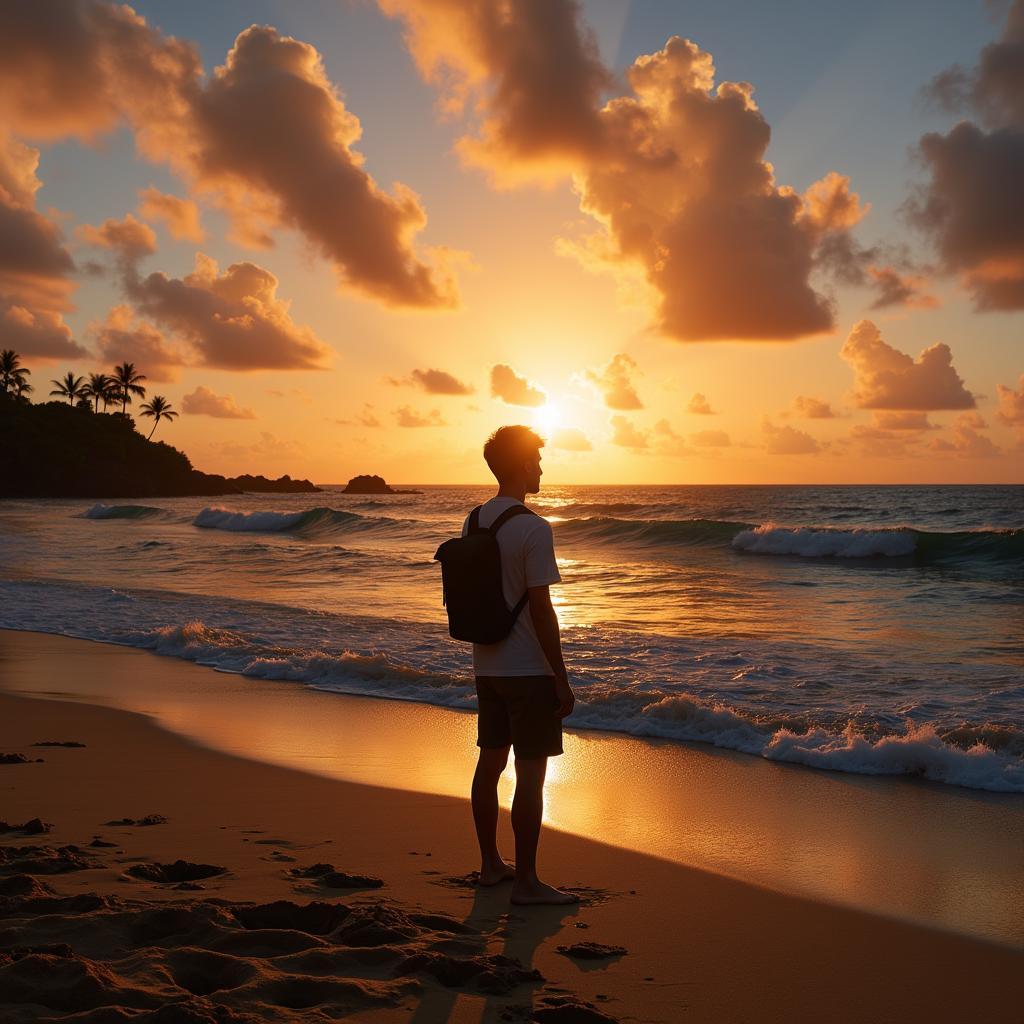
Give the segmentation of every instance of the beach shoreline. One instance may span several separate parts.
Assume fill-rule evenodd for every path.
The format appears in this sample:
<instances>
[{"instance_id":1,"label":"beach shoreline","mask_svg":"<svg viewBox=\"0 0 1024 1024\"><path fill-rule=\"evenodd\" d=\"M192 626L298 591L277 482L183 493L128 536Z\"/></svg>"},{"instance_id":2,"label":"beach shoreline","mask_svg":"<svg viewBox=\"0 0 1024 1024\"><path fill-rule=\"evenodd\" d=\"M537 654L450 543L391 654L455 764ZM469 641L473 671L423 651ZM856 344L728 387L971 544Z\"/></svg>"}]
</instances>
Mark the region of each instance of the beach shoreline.
<instances>
[{"instance_id":1,"label":"beach shoreline","mask_svg":"<svg viewBox=\"0 0 1024 1024\"><path fill-rule=\"evenodd\" d=\"M616 1020L819 1020L824 1005L830 1020L953 1021L1015 1012L1021 951L788 895L551 829L542 839L542 865L550 880L579 887L585 902L577 909L510 914L506 893L466 889L465 875L476 864L467 802L453 797L353 783L217 752L165 729L150 717L81 701L0 694L0 750L44 761L1 766L2 815L8 822L52 821L53 831L39 836L4 835L1 847L77 845L92 866L82 871L37 876L60 897L97 893L109 902L91 912L33 916L8 896L0 936L4 948L67 942L77 955L114 973L117 992L96 997L118 1001L126 990L151 990L156 965L181 976L179 939L147 948L144 971L118 948L112 925L164 902L181 903L190 920L208 912L210 898L231 907L286 899L300 906L311 899L360 907L359 914L439 914L470 928L457 943L421 924L404 942L419 955L512 956L547 979L520 983L498 996L464 985L449 988L422 974L399 979L340 955L331 978L358 974L365 1004L357 1020L496 1021L508 1006L554 1009L553 999L581 998ZM207 1008L220 1004L251 1015L258 999L288 987L277 974L298 975L293 921L290 952L259 960L235 947L232 963L191 954L190 971L227 973L246 982L198 981L216 990L201 996L179 986L160 997ZM180 860L227 867L227 873L202 881L203 891L183 892L127 874L133 864ZM308 863L329 862L339 871L381 876L385 888L349 895L288 873ZM291 979L292 1002L315 1000L308 1008L276 1009L270 1019L319 1019L316 1000L338 994ZM607 961L573 961L556 948L584 940L623 946L629 953ZM187 665L163 661L179 680L177 700L188 700ZM151 827L102 824L154 814L168 821ZM65 957L49 984L58 991L76 961ZM27 1021L40 1013L22 1001L9 1019ZM16 667L8 649L1 666L7 687ZM31 746L44 741L85 742L84 748ZM88 667L65 658L67 677ZM502 813L502 840L509 845L509 820ZM113 847L89 847L96 834Z\"/></svg>"},{"instance_id":2,"label":"beach shoreline","mask_svg":"<svg viewBox=\"0 0 1024 1024\"><path fill-rule=\"evenodd\" d=\"M1024 796L990 794L902 778L872 778L775 763L705 744L685 744L570 729L565 734L566 755L549 762L545 822L550 828L787 893L1024 948L1024 887L1015 838L1024 826ZM319 691L301 684L245 677L141 650L47 634L0 631L0 689L98 704L148 714L164 728L211 749L344 781L465 799L475 755L475 719L471 713L405 701L391 701ZM510 805L514 777L510 766L498 790L503 808Z\"/></svg>"}]
</instances>

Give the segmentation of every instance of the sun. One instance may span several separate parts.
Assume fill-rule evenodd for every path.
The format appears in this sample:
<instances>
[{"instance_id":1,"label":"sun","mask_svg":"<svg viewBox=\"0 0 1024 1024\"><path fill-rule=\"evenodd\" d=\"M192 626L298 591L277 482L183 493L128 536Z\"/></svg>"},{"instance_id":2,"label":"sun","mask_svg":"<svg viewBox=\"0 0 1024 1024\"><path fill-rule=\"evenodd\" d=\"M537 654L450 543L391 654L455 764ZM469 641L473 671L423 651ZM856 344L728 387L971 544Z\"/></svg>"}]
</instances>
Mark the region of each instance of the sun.
<instances>
[{"instance_id":1,"label":"sun","mask_svg":"<svg viewBox=\"0 0 1024 1024\"><path fill-rule=\"evenodd\" d=\"M558 405L549 401L545 405L538 408L534 411L534 425L545 434L549 434L556 430L562 423L562 414Z\"/></svg>"}]
</instances>

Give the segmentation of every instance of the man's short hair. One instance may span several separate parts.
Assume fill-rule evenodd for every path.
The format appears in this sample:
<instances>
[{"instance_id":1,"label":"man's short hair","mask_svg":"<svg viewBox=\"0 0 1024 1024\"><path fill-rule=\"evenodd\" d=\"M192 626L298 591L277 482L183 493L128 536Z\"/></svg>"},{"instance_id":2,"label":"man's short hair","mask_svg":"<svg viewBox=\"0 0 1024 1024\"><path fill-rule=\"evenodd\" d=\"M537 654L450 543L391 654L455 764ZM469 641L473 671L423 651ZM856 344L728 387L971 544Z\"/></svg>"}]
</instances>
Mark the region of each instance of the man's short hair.
<instances>
[{"instance_id":1,"label":"man's short hair","mask_svg":"<svg viewBox=\"0 0 1024 1024\"><path fill-rule=\"evenodd\" d=\"M501 481L515 474L545 443L544 439L530 428L522 425L513 425L500 427L491 435L485 444L483 451L484 458L495 477Z\"/></svg>"}]
</instances>

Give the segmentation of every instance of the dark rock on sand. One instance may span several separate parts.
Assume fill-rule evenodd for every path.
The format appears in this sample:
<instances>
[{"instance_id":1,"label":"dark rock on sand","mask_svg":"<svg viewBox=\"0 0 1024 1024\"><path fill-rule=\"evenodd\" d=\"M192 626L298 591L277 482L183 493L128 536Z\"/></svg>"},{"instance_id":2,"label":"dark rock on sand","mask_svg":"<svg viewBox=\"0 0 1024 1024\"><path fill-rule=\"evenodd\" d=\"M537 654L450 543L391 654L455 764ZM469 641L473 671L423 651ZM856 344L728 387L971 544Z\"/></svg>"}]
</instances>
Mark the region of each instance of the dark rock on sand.
<instances>
[{"instance_id":1,"label":"dark rock on sand","mask_svg":"<svg viewBox=\"0 0 1024 1024\"><path fill-rule=\"evenodd\" d=\"M96 835L89 844L90 847L99 848L112 848L117 846L118 844L106 841Z\"/></svg>"},{"instance_id":2,"label":"dark rock on sand","mask_svg":"<svg viewBox=\"0 0 1024 1024\"><path fill-rule=\"evenodd\" d=\"M32 898L48 896L53 894L53 889L49 886L28 874L17 874L9 877L0 879L0 897Z\"/></svg>"},{"instance_id":3,"label":"dark rock on sand","mask_svg":"<svg viewBox=\"0 0 1024 1024\"><path fill-rule=\"evenodd\" d=\"M289 873L296 878L315 879L321 885L328 888L346 889L369 888L381 888L384 884L382 879L375 877L349 873L335 870L332 864L318 863L307 867L291 869Z\"/></svg>"},{"instance_id":4,"label":"dark rock on sand","mask_svg":"<svg viewBox=\"0 0 1024 1024\"><path fill-rule=\"evenodd\" d=\"M133 819L127 817L102 823L106 827L129 826L152 826L166 823L169 820L164 816L160 814L150 814L140 819Z\"/></svg>"},{"instance_id":5,"label":"dark rock on sand","mask_svg":"<svg viewBox=\"0 0 1024 1024\"><path fill-rule=\"evenodd\" d=\"M155 862L135 864L127 869L127 874L140 879L161 884L187 882L212 877L226 873L228 868L220 866L187 862L181 859L169 864Z\"/></svg>"},{"instance_id":6,"label":"dark rock on sand","mask_svg":"<svg viewBox=\"0 0 1024 1024\"><path fill-rule=\"evenodd\" d=\"M49 833L54 827L51 823L47 823L38 818L34 818L22 824L18 825L0 821L0 833L19 832L29 835Z\"/></svg>"},{"instance_id":7,"label":"dark rock on sand","mask_svg":"<svg viewBox=\"0 0 1024 1024\"><path fill-rule=\"evenodd\" d=\"M87 744L76 741L42 741L31 744L35 747L53 747L76 748L85 748Z\"/></svg>"},{"instance_id":8,"label":"dark rock on sand","mask_svg":"<svg viewBox=\"0 0 1024 1024\"><path fill-rule=\"evenodd\" d=\"M0 755L0 764L5 765L21 764L32 763L30 759L19 753L4 753ZM38 761L42 761L42 759L35 759Z\"/></svg>"},{"instance_id":9,"label":"dark rock on sand","mask_svg":"<svg viewBox=\"0 0 1024 1024\"><path fill-rule=\"evenodd\" d=\"M589 941L585 941L569 945L561 945L557 946L557 952L566 956L579 959L596 960L624 956L629 952L624 946L610 945Z\"/></svg>"},{"instance_id":10,"label":"dark rock on sand","mask_svg":"<svg viewBox=\"0 0 1024 1024\"><path fill-rule=\"evenodd\" d=\"M68 845L56 849L49 847L30 846L20 847L0 847L0 870L9 870L32 874L54 874L87 869L93 866L82 855L78 847L73 845Z\"/></svg>"}]
</instances>

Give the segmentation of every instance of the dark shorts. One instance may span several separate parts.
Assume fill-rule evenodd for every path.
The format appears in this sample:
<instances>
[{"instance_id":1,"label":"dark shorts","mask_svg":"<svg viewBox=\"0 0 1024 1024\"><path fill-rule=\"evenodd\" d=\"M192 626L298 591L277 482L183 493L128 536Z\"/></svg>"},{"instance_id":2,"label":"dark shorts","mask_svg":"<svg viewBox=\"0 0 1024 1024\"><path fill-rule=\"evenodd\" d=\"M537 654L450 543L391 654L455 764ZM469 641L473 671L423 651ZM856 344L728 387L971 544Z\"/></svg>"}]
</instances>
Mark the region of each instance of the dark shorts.
<instances>
[{"instance_id":1,"label":"dark shorts","mask_svg":"<svg viewBox=\"0 0 1024 1024\"><path fill-rule=\"evenodd\" d=\"M554 676L476 677L478 701L478 747L490 749L512 746L517 757L529 759L562 754L562 720L556 715L558 705Z\"/></svg>"}]
</instances>

